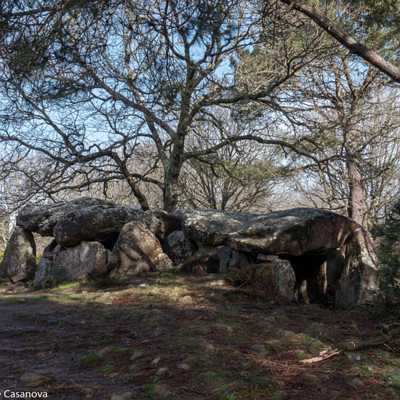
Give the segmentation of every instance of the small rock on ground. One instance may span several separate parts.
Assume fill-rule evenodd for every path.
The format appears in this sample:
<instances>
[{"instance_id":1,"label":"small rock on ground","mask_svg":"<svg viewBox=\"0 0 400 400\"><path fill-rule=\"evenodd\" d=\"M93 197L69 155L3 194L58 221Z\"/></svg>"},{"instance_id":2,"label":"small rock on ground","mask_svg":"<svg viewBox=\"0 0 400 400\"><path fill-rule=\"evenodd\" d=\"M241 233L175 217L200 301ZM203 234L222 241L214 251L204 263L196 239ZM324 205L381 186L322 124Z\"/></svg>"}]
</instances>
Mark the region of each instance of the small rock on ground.
<instances>
[{"instance_id":1,"label":"small rock on ground","mask_svg":"<svg viewBox=\"0 0 400 400\"><path fill-rule=\"evenodd\" d=\"M135 392L126 392L126 393L118 395L117 394L112 396L110 400L130 400L135 398Z\"/></svg>"},{"instance_id":2,"label":"small rock on ground","mask_svg":"<svg viewBox=\"0 0 400 400\"><path fill-rule=\"evenodd\" d=\"M154 359L151 363L154 367L156 365L162 360L160 359L162 358L158 357Z\"/></svg>"},{"instance_id":3,"label":"small rock on ground","mask_svg":"<svg viewBox=\"0 0 400 400\"><path fill-rule=\"evenodd\" d=\"M130 358L131 361L133 361L143 356L144 355L144 351L135 351Z\"/></svg>"},{"instance_id":4,"label":"small rock on ground","mask_svg":"<svg viewBox=\"0 0 400 400\"><path fill-rule=\"evenodd\" d=\"M186 371L189 371L190 370L190 366L188 364L182 363L180 364L178 364L178 369Z\"/></svg>"},{"instance_id":5,"label":"small rock on ground","mask_svg":"<svg viewBox=\"0 0 400 400\"><path fill-rule=\"evenodd\" d=\"M50 378L46 378L45 376L34 373L26 373L21 376L20 381L23 386L25 386L34 387L39 386L46 382L47 382L51 379Z\"/></svg>"},{"instance_id":6,"label":"small rock on ground","mask_svg":"<svg viewBox=\"0 0 400 400\"><path fill-rule=\"evenodd\" d=\"M365 383L360 379L357 378L353 379L349 382L351 386L353 386L355 388L360 388L365 386Z\"/></svg>"},{"instance_id":7,"label":"small rock on ground","mask_svg":"<svg viewBox=\"0 0 400 400\"><path fill-rule=\"evenodd\" d=\"M168 389L165 385L161 384L155 384L154 387L154 393L155 393L159 395L166 395L164 394L168 393Z\"/></svg>"},{"instance_id":8,"label":"small rock on ground","mask_svg":"<svg viewBox=\"0 0 400 400\"><path fill-rule=\"evenodd\" d=\"M100 349L97 354L98 354L99 358L102 359L107 355L112 352L112 349L110 347L107 347Z\"/></svg>"},{"instance_id":9,"label":"small rock on ground","mask_svg":"<svg viewBox=\"0 0 400 400\"><path fill-rule=\"evenodd\" d=\"M346 354L349 361L354 361L352 362L358 361L362 360L361 359L360 355L355 353L348 353Z\"/></svg>"},{"instance_id":10,"label":"small rock on ground","mask_svg":"<svg viewBox=\"0 0 400 400\"><path fill-rule=\"evenodd\" d=\"M192 304L194 301L192 297L188 295L185 296L180 299L179 298L179 303L184 304L184 305L187 304Z\"/></svg>"},{"instance_id":11,"label":"small rock on ground","mask_svg":"<svg viewBox=\"0 0 400 400\"><path fill-rule=\"evenodd\" d=\"M168 373L169 369L166 367L161 367L163 368L159 368L156 372L155 375L161 377L166 376Z\"/></svg>"}]
</instances>

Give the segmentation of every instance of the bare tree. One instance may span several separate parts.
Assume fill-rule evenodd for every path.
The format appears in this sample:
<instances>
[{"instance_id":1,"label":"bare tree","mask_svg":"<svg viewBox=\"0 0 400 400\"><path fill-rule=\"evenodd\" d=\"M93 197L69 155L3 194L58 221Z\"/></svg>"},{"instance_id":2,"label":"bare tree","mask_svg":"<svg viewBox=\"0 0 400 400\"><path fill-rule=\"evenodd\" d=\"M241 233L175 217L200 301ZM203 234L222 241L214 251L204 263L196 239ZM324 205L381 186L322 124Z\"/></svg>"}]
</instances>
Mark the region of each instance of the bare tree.
<instances>
[{"instance_id":1,"label":"bare tree","mask_svg":"<svg viewBox=\"0 0 400 400\"><path fill-rule=\"evenodd\" d=\"M306 172L299 176L298 185L310 193L306 197L321 207L328 207L345 214L366 226L374 225L382 214L386 205L392 201L395 186L398 181L399 137L400 121L397 111L399 104L399 99L397 90L387 88L375 69L355 62L349 54L325 59L323 64L304 69L298 79L292 81L291 93L286 92L286 106L284 113L287 118L287 123L291 122L297 131L313 150L315 154L332 155L325 163L308 164ZM298 166L300 170L304 169L299 162ZM308 176L309 182L303 182Z\"/></svg>"},{"instance_id":2,"label":"bare tree","mask_svg":"<svg viewBox=\"0 0 400 400\"><path fill-rule=\"evenodd\" d=\"M389 188L388 177L393 175L398 145L396 141L399 122L396 111L398 100L392 101L395 91L388 92L385 88L390 81L371 65L362 63L359 58L325 35L319 38L321 42L319 48L324 50L288 80L268 99L258 99L240 113L250 118L257 118L265 124L282 131L282 135L289 135L297 141L297 149L302 148L304 157L298 157L301 152L291 153L288 147L286 164L290 166L293 174L307 170L308 177L312 176L318 190L306 197L318 200L319 206L328 207L344 213L361 224L368 224L374 221L384 205L382 195ZM306 29L311 34L316 29L311 20L304 16L300 18L278 2L272 1L264 4L275 9L276 22L272 27L268 24L264 25L264 41L266 50L273 48L273 36L271 29L284 29L290 26ZM268 53L264 53L264 46L259 46L256 51L245 53L237 70L239 84L245 86L251 85L256 86L261 85L264 79L263 59L268 64ZM362 22L350 20L342 2L331 4L326 13L347 20L347 29L357 31L366 29ZM380 36L378 31L376 36L368 38L370 43L388 43L386 35ZM285 44L286 51L290 54L292 45L303 38L294 36ZM362 8L354 11L354 15L362 16ZM245 78L251 74L258 79ZM308 154L313 154L314 158L309 159ZM305 186L311 187L308 181Z\"/></svg>"},{"instance_id":3,"label":"bare tree","mask_svg":"<svg viewBox=\"0 0 400 400\"><path fill-rule=\"evenodd\" d=\"M214 153L195 158L185 164L181 175L180 198L181 207L219 209L233 211L265 212L274 208L273 202L276 198L274 187L284 174L284 168L280 167L279 151L275 148L261 146L256 143L250 141L246 142L238 142L224 147ZM235 121L226 112L218 117L226 122L221 129L204 126L203 132L199 133L188 141L188 147L195 149L205 145L212 146L213 142L219 142L228 134L240 137L240 130L252 131L248 124Z\"/></svg>"},{"instance_id":4,"label":"bare tree","mask_svg":"<svg viewBox=\"0 0 400 400\"><path fill-rule=\"evenodd\" d=\"M235 81L235 72L239 57L257 46L263 33L258 2L241 0L229 1L195 1L191 2L160 0L144 1L117 0L104 2L93 1L49 3L49 7L43 7L40 1L24 1L17 3L6 1L3 6L3 29L1 57L1 71L0 140L6 143L3 159L8 164L15 162L15 150L33 155L43 153L49 166L48 174L42 184L49 193L47 182L56 182L58 186L67 185L77 173L88 181L124 179L143 209L151 207L141 183L156 186L162 193L164 209L171 210L177 206L180 173L185 162L212 154L235 142L251 140L261 144L284 146L303 153L307 150L289 137L276 136L274 130L259 127L257 134L242 132L238 135L229 135L207 147L192 149L186 145L188 138L203 129L204 124L221 125L215 110L225 107L233 109L238 104L246 105L258 99L270 102L270 97L280 86L313 58L319 50L318 31L306 32L290 26L285 30L280 28L263 73L264 80L261 85L244 85ZM139 163L145 146L154 159ZM271 12L270 29L275 25L275 17ZM288 53L288 42L292 38L296 40Z\"/></svg>"}]
</instances>

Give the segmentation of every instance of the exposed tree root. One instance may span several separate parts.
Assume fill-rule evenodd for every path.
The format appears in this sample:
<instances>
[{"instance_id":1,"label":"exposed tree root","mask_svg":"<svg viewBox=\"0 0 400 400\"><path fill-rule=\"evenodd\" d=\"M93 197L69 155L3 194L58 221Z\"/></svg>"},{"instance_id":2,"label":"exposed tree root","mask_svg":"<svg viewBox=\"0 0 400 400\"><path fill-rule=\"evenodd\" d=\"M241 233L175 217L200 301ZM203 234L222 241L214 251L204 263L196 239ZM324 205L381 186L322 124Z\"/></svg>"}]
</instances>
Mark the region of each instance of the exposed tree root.
<instances>
[{"instance_id":1,"label":"exposed tree root","mask_svg":"<svg viewBox=\"0 0 400 400\"><path fill-rule=\"evenodd\" d=\"M352 351L372 347L377 347L390 342L400 334L400 326L387 333L388 334L383 333L379 336L371 338L364 340L354 339L350 339L342 342L337 345L336 348L341 350L348 351Z\"/></svg>"}]
</instances>

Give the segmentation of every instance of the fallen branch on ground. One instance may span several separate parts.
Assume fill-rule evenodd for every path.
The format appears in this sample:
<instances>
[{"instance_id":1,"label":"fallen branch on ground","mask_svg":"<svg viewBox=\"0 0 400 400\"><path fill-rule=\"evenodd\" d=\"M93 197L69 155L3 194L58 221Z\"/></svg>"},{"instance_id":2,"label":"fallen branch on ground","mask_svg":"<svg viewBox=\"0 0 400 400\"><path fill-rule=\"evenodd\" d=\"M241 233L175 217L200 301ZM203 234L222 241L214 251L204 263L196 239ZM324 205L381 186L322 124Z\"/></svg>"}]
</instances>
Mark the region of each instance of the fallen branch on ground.
<instances>
[{"instance_id":1,"label":"fallen branch on ground","mask_svg":"<svg viewBox=\"0 0 400 400\"><path fill-rule=\"evenodd\" d=\"M320 352L319 355L319 356L308 359L300 360L301 363L305 364L309 364L319 362L325 360L338 354L341 353L342 350L334 349L333 351L331 348L327 348L329 349Z\"/></svg>"}]
</instances>

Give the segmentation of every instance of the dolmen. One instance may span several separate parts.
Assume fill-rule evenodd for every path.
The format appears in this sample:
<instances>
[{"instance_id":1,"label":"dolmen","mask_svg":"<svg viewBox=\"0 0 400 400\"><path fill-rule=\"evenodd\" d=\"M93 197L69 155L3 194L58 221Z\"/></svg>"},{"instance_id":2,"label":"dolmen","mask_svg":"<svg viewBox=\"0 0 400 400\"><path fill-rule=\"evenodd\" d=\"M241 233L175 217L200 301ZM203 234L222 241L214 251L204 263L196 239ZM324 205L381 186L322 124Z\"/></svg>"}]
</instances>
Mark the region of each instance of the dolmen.
<instances>
[{"instance_id":1,"label":"dolmen","mask_svg":"<svg viewBox=\"0 0 400 400\"><path fill-rule=\"evenodd\" d=\"M14 281L31 280L40 287L65 281L88 280L118 276L124 278L157 271L166 271L178 266L184 267L197 262L203 262L207 272L219 273L256 264L267 263L272 265L275 277L282 294L287 297L297 295L305 281L310 301L317 302L332 298L336 307L353 307L374 299L378 289L378 264L373 241L370 234L361 226L351 219L329 211L311 208L298 208L261 214L240 213L217 210L183 210L170 213L160 210L144 211L136 207L125 207L106 200L84 197L69 202L41 205L28 205L21 209L16 220L16 227L10 239L0 266L0 278ZM53 238L36 266L36 247L33 233Z\"/></svg>"}]
</instances>

